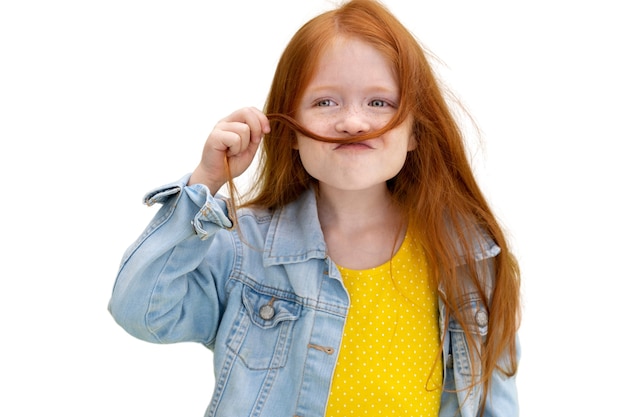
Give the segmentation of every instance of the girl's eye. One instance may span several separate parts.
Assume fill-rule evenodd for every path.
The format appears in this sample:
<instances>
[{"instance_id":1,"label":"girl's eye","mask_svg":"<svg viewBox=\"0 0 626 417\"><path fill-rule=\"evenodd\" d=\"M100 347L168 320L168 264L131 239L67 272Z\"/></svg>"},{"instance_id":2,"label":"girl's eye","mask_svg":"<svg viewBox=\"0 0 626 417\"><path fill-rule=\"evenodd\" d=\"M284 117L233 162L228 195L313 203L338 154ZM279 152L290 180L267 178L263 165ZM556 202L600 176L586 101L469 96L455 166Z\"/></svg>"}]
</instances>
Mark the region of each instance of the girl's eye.
<instances>
[{"instance_id":1,"label":"girl's eye","mask_svg":"<svg viewBox=\"0 0 626 417\"><path fill-rule=\"evenodd\" d=\"M375 107L385 107L389 105L386 101L378 99L374 100L373 99L370 103L370 106Z\"/></svg>"},{"instance_id":2,"label":"girl's eye","mask_svg":"<svg viewBox=\"0 0 626 417\"><path fill-rule=\"evenodd\" d=\"M321 107L329 107L334 105L334 103L332 100L328 99L323 99L316 102L316 106Z\"/></svg>"}]
</instances>

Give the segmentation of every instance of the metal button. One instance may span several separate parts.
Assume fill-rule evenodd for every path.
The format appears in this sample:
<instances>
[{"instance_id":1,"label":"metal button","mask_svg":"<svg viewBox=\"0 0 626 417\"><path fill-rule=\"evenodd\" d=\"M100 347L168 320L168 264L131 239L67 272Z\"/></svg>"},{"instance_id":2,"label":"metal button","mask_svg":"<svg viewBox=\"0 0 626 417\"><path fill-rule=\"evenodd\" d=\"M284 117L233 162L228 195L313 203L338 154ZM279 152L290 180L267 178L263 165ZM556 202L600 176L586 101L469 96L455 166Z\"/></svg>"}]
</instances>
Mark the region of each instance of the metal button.
<instances>
[{"instance_id":1,"label":"metal button","mask_svg":"<svg viewBox=\"0 0 626 417\"><path fill-rule=\"evenodd\" d=\"M486 311L481 309L476 312L475 317L476 324L480 327L483 327L487 326L488 322L488 315Z\"/></svg>"},{"instance_id":2,"label":"metal button","mask_svg":"<svg viewBox=\"0 0 626 417\"><path fill-rule=\"evenodd\" d=\"M265 305L264 305L260 308L259 313L260 317L264 320L269 320L273 318L275 314L275 310L272 304L267 304Z\"/></svg>"}]
</instances>

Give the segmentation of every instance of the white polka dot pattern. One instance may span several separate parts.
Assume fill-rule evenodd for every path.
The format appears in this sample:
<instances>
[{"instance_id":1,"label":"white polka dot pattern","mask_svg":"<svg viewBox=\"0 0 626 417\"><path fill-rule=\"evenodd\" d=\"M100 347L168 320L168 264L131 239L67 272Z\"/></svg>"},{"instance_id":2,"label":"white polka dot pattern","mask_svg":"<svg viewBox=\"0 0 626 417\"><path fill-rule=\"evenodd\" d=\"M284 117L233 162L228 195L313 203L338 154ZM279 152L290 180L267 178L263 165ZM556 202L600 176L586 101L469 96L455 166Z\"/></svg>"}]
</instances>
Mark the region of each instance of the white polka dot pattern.
<instances>
[{"instance_id":1,"label":"white polka dot pattern","mask_svg":"<svg viewBox=\"0 0 626 417\"><path fill-rule=\"evenodd\" d=\"M428 268L422 247L407 236L392 261L372 269L355 271L339 267L346 288L350 295L351 303L335 373L333 379L326 417L365 416L438 416L442 381L442 363L439 351L438 308L436 288L429 280Z\"/></svg>"}]
</instances>

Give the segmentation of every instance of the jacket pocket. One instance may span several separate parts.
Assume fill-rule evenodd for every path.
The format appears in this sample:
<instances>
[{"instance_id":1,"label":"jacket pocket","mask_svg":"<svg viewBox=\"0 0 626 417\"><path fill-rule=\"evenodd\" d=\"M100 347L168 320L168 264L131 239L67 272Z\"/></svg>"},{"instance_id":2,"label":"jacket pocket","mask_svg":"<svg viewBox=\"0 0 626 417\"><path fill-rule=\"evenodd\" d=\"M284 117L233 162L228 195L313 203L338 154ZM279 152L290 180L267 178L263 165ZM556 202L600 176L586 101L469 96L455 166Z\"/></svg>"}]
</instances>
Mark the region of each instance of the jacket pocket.
<instances>
[{"instance_id":1,"label":"jacket pocket","mask_svg":"<svg viewBox=\"0 0 626 417\"><path fill-rule=\"evenodd\" d=\"M234 352L247 368L254 370L264 370L280 368L285 366L292 338L293 327L301 312L301 305L291 301L259 293L251 288L244 285L242 293L242 306L234 326L226 342L229 349Z\"/></svg>"}]
</instances>

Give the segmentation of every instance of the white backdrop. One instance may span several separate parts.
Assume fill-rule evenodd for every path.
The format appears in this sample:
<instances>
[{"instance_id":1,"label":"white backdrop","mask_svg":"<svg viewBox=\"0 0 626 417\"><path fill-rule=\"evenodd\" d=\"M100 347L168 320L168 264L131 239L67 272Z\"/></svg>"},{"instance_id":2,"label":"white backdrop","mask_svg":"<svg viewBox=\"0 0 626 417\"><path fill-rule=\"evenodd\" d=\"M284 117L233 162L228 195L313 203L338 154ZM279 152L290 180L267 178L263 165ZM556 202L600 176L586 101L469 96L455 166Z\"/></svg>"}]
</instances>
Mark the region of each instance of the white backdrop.
<instances>
[{"instance_id":1,"label":"white backdrop","mask_svg":"<svg viewBox=\"0 0 626 417\"><path fill-rule=\"evenodd\" d=\"M0 229L3 244L0 289L0 376L3 386L0 416L202 416L213 387L211 353L199 345L154 346L134 339L117 327L105 309L122 254L157 210L144 207L140 200L146 190L176 179L195 168L206 136L217 120L243 105L262 107L278 56L294 31L312 16L333 6L328 0L149 1L145 0L76 1L72 0L0 2L0 164L2 187ZM478 0L472 2L387 0L386 4L444 64L437 67L444 82L458 95L482 128L482 144L470 140L477 175L495 209L508 230L522 266L524 283L523 357L518 380L523 416L585 415L619 415L625 365L620 352L623 314L620 290L626 275L621 257L625 228L624 179L624 41L626 37L620 5L612 0L507 2Z\"/></svg>"}]
</instances>

